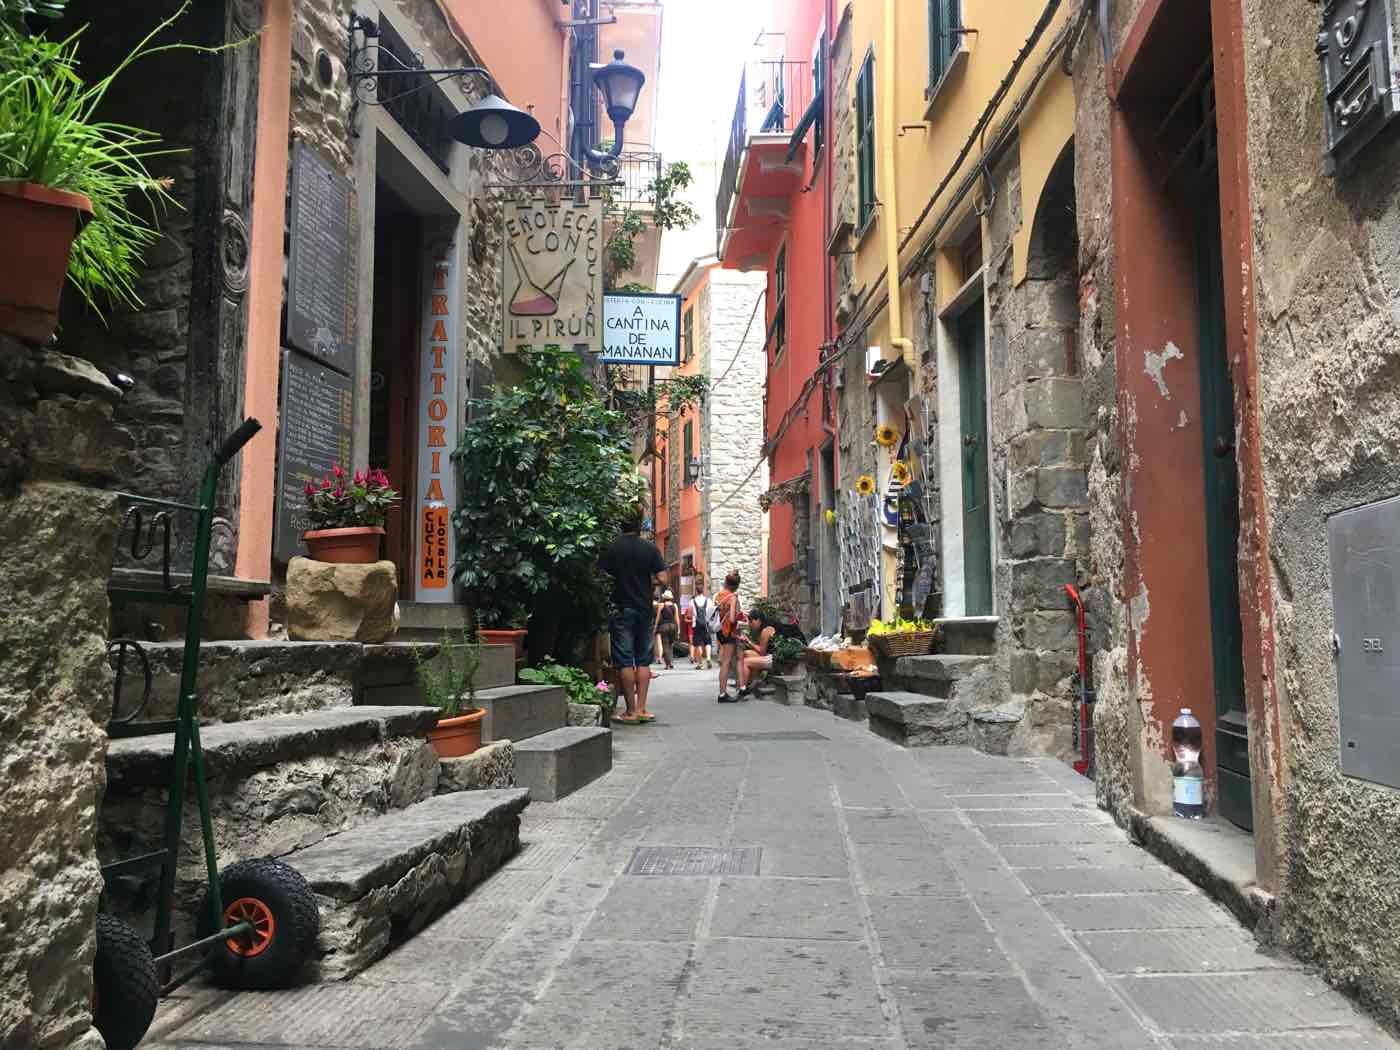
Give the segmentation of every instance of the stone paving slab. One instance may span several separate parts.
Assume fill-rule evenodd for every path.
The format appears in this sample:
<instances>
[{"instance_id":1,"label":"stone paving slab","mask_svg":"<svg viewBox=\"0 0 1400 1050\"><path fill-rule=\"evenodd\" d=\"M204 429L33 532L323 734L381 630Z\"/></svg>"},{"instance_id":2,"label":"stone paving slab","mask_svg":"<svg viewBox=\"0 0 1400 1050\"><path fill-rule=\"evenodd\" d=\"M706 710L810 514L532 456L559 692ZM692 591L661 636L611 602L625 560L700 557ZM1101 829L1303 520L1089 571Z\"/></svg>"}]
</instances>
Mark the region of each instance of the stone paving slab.
<instances>
[{"instance_id":1,"label":"stone paving slab","mask_svg":"<svg viewBox=\"0 0 1400 1050\"><path fill-rule=\"evenodd\" d=\"M532 803L521 820L522 854L377 965L343 985L241 997L192 987L163 1009L152 1047L332 1050L369 1046L418 1050L967 1050L1400 1050L1347 1000L1292 962L1258 953L1251 936L1184 879L1132 844L1092 804L1092 784L1048 761L998 758L959 748L906 751L824 711L767 704L714 705L712 675L664 674L651 694L666 725L617 735L615 771L559 803ZM762 851L756 875L631 877L626 868L639 845L752 846ZM715 733L766 733L816 731L828 740L716 742Z\"/></svg>"}]
</instances>

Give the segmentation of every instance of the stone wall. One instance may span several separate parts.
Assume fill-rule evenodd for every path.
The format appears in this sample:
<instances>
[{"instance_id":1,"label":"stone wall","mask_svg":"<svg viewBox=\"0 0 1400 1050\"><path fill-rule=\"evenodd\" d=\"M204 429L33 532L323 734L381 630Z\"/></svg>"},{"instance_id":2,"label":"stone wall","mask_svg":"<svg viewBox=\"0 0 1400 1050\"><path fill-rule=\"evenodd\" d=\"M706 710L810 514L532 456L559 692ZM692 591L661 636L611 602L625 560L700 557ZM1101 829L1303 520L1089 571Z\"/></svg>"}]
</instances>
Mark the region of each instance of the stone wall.
<instances>
[{"instance_id":1,"label":"stone wall","mask_svg":"<svg viewBox=\"0 0 1400 1050\"><path fill-rule=\"evenodd\" d=\"M753 324L755 300L763 295L764 276L715 269L709 279L709 310L704 312L709 337L705 342L713 385L704 409L702 431L707 440L708 471L704 493L702 535L712 590L719 586L727 572L738 570L744 581L743 594L759 594L763 514L757 502L767 482L763 468L755 469L761 453L764 369L762 305Z\"/></svg>"},{"instance_id":2,"label":"stone wall","mask_svg":"<svg viewBox=\"0 0 1400 1050\"><path fill-rule=\"evenodd\" d=\"M132 435L115 420L119 391L88 363L57 353L36 351L0 335L0 577L8 582L0 623L0 725L5 757L0 776L5 815L0 842L0 915L0 1047L97 1049L103 1042L90 1027L89 1011L95 918L101 884L95 847L97 809L104 787L105 724L110 713L110 680L105 661L107 587L118 520L116 497L106 490L135 446Z\"/></svg>"}]
</instances>

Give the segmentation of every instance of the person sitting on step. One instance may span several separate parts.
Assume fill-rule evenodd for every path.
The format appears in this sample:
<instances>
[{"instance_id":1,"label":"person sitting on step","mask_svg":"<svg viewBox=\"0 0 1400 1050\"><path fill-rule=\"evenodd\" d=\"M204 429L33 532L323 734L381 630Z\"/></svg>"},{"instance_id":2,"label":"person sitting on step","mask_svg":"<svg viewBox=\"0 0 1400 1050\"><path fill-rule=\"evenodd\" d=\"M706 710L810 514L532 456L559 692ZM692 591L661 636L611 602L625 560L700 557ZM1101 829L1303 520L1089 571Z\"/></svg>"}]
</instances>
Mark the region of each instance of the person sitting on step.
<instances>
[{"instance_id":1,"label":"person sitting on step","mask_svg":"<svg viewBox=\"0 0 1400 1050\"><path fill-rule=\"evenodd\" d=\"M740 661L740 699L746 699L752 694L754 685L772 669L773 658L769 650L777 628L767 621L761 610L755 608L748 613L748 634L739 638L744 651Z\"/></svg>"}]
</instances>

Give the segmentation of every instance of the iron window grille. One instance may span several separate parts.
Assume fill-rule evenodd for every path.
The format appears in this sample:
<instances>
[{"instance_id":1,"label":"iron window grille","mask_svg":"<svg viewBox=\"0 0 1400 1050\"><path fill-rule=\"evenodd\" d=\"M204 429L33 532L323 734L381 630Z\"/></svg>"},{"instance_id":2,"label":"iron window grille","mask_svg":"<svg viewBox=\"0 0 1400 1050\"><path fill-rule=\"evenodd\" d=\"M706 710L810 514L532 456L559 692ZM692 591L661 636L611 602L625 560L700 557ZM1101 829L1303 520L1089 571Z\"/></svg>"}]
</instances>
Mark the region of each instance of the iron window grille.
<instances>
[{"instance_id":1,"label":"iron window grille","mask_svg":"<svg viewBox=\"0 0 1400 1050\"><path fill-rule=\"evenodd\" d=\"M857 77L855 95L857 140L858 228L863 231L873 218L876 204L874 65L873 52L868 52Z\"/></svg>"}]
</instances>

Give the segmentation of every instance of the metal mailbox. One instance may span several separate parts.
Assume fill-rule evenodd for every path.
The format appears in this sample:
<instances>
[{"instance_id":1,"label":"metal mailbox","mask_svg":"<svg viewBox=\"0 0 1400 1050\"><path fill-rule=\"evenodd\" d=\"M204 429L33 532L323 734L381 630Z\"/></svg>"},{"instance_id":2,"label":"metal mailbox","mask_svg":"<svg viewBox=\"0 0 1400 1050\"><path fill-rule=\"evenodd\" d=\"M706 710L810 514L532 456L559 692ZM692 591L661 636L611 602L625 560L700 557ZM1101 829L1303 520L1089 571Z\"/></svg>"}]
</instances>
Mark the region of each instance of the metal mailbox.
<instances>
[{"instance_id":1,"label":"metal mailbox","mask_svg":"<svg viewBox=\"0 0 1400 1050\"><path fill-rule=\"evenodd\" d=\"M1339 699L1340 763L1344 774L1400 788L1400 497L1336 513L1327 520Z\"/></svg>"}]
</instances>

